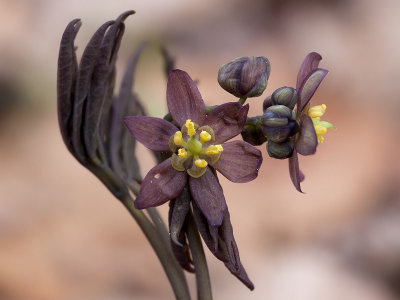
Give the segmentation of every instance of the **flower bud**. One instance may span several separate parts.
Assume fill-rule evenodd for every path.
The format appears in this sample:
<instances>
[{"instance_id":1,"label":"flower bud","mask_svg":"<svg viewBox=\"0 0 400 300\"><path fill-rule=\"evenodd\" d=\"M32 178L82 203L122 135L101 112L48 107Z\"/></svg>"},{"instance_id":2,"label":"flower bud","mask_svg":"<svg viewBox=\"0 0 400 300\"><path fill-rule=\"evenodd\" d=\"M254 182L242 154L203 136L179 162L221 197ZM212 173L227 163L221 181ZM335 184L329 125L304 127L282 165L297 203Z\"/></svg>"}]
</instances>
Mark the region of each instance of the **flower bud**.
<instances>
[{"instance_id":1,"label":"flower bud","mask_svg":"<svg viewBox=\"0 0 400 300\"><path fill-rule=\"evenodd\" d=\"M276 90L275 90L271 97L271 101L272 105L283 105L291 109L293 109L296 103L297 103L298 97L296 89L295 89L291 87L282 87Z\"/></svg>"},{"instance_id":2,"label":"flower bud","mask_svg":"<svg viewBox=\"0 0 400 300\"><path fill-rule=\"evenodd\" d=\"M267 139L276 143L280 143L285 142L288 138L292 136L298 131L299 127L298 123L293 119L292 110L285 106L281 105L273 105L267 109L261 118L261 124L262 130L264 135Z\"/></svg>"},{"instance_id":3,"label":"flower bud","mask_svg":"<svg viewBox=\"0 0 400 300\"><path fill-rule=\"evenodd\" d=\"M220 67L218 74L218 82L223 89L239 98L243 98L256 97L262 95L267 85L267 81L270 73L270 64L267 58L263 57L240 57Z\"/></svg>"},{"instance_id":4,"label":"flower bud","mask_svg":"<svg viewBox=\"0 0 400 300\"><path fill-rule=\"evenodd\" d=\"M273 105L272 100L272 95L269 95L263 102L263 112L267 112L266 111L269 107Z\"/></svg>"},{"instance_id":5,"label":"flower bud","mask_svg":"<svg viewBox=\"0 0 400 300\"><path fill-rule=\"evenodd\" d=\"M292 155L294 148L294 144L291 138L285 142L281 143L276 143L272 141L268 141L268 142L266 146L267 151L270 157L279 159L283 159L288 158Z\"/></svg>"},{"instance_id":6,"label":"flower bud","mask_svg":"<svg viewBox=\"0 0 400 300\"><path fill-rule=\"evenodd\" d=\"M264 135L261 128L261 121L259 117L251 117L253 118L248 118L245 125L244 126L241 134L244 141L248 142L252 145L257 146L261 145L267 141L267 140Z\"/></svg>"}]
</instances>

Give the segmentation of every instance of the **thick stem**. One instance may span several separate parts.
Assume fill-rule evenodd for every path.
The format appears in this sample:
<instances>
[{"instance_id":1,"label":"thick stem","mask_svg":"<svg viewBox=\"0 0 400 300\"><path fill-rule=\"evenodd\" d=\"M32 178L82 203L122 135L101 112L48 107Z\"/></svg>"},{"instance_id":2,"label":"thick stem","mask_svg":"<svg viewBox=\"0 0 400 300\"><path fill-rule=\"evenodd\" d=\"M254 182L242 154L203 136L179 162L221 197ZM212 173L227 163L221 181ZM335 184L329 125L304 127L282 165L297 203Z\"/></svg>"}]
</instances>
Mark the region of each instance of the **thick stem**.
<instances>
[{"instance_id":1,"label":"thick stem","mask_svg":"<svg viewBox=\"0 0 400 300\"><path fill-rule=\"evenodd\" d=\"M197 292L198 300L212 300L212 292L209 273L207 263L199 233L196 224L195 225L193 214L190 212L188 215L187 234L190 248L195 268L196 281L197 287Z\"/></svg>"},{"instance_id":2,"label":"thick stem","mask_svg":"<svg viewBox=\"0 0 400 300\"><path fill-rule=\"evenodd\" d=\"M161 263L173 289L176 299L181 300L185 300L190 299L190 295L185 276L181 268L175 258L169 246L164 243L159 234L144 214L144 213L139 210L135 209L133 200L128 196L120 200L137 222L154 250Z\"/></svg>"}]
</instances>

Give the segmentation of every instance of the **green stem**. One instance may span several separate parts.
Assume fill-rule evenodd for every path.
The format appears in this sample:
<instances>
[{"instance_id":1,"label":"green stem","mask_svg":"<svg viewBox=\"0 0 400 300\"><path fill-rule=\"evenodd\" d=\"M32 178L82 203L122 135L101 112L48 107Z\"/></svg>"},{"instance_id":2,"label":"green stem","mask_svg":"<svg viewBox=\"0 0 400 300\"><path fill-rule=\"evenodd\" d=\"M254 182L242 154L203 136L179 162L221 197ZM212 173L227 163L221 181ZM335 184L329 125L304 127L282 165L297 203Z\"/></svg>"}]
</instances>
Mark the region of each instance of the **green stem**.
<instances>
[{"instance_id":1,"label":"green stem","mask_svg":"<svg viewBox=\"0 0 400 300\"><path fill-rule=\"evenodd\" d=\"M187 234L190 248L195 268L196 281L197 287L197 292L198 300L212 300L212 292L209 273L207 263L199 233L196 225L194 221L193 214L189 211L188 220L188 225Z\"/></svg>"},{"instance_id":2,"label":"green stem","mask_svg":"<svg viewBox=\"0 0 400 300\"><path fill-rule=\"evenodd\" d=\"M176 299L181 300L185 300L190 299L190 295L185 276L180 266L176 260L169 246L166 246L162 238L161 239L159 234L147 218L142 211L135 209L133 199L127 196L120 200L138 224L154 250L160 261L169 280L174 292Z\"/></svg>"},{"instance_id":3,"label":"green stem","mask_svg":"<svg viewBox=\"0 0 400 300\"><path fill-rule=\"evenodd\" d=\"M245 102L247 98L248 97L243 97L241 98L240 98L238 102L243 105Z\"/></svg>"}]
</instances>

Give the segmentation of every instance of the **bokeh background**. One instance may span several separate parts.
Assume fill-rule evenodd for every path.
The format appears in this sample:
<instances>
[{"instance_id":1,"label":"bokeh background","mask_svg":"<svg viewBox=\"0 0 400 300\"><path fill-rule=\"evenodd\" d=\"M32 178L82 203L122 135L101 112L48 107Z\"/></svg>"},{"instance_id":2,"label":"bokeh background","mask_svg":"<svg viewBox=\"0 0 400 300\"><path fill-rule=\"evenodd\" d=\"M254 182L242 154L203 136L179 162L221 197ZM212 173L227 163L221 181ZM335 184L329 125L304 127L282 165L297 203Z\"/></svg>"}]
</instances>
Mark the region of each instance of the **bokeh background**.
<instances>
[{"instance_id":1,"label":"bokeh background","mask_svg":"<svg viewBox=\"0 0 400 300\"><path fill-rule=\"evenodd\" d=\"M136 224L122 206L94 176L76 162L63 145L56 118L56 71L59 41L69 20L79 17L84 22L76 41L79 56L94 30L106 21L115 18L124 10L135 9L137 14L128 18L118 61L118 80L130 54L142 40L150 42L139 63L135 88L150 114L161 117L166 112L165 95L166 82L158 46L165 45L176 59L177 67L185 70L199 82L199 89L208 105L236 100L219 87L216 77L220 65L239 56L267 56L273 69L264 97L249 99L251 115L260 114L263 98L282 85L294 86L299 66L307 53L317 51L323 56L322 67L331 70L312 100L314 105L324 103L328 106L325 119L335 124L339 130L330 131L314 157L300 157L301 167L307 178L303 185L304 195L296 192L288 176L287 162L270 159L262 146L264 161L258 179L243 185L222 181L243 263L257 288L251 293L226 270L222 263L208 255L215 299L330 300L391 300L400 298L400 165L398 157L400 124L398 120L400 111L400 2L396 0L321 0L185 1L181 0L159 1L102 1L0 0L0 299L173 299L173 294L156 257ZM139 147L143 175L154 165L151 156ZM188 279L194 291L194 278L189 273ZM165 218L168 209L165 205L161 210Z\"/></svg>"}]
</instances>

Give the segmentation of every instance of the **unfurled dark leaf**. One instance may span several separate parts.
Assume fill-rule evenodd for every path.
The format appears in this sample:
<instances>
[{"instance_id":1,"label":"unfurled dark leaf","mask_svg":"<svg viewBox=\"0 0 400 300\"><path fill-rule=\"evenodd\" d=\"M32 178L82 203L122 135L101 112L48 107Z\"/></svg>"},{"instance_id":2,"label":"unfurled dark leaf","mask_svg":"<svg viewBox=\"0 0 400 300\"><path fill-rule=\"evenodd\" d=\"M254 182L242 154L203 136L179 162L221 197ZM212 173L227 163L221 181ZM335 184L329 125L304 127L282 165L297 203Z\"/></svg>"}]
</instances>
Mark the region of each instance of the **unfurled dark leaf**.
<instances>
[{"instance_id":1,"label":"unfurled dark leaf","mask_svg":"<svg viewBox=\"0 0 400 300\"><path fill-rule=\"evenodd\" d=\"M173 70L175 67L175 59L171 56L169 52L164 45L161 48L161 53L164 60L164 72L167 78L171 70Z\"/></svg>"},{"instance_id":2,"label":"unfurled dark leaf","mask_svg":"<svg viewBox=\"0 0 400 300\"><path fill-rule=\"evenodd\" d=\"M69 23L65 30L60 43L60 48L58 62L57 80L58 112L59 127L65 144L71 153L75 156L75 153L73 149L71 137L72 127L72 117L74 101L75 88L77 73L77 60L75 52L74 40L81 25L80 19L75 19Z\"/></svg>"},{"instance_id":3,"label":"unfurled dark leaf","mask_svg":"<svg viewBox=\"0 0 400 300\"><path fill-rule=\"evenodd\" d=\"M91 84L90 83L95 66L96 60L105 32L110 25L114 23L113 21L109 21L98 29L89 42L84 51L80 62L76 85L75 98L73 112L73 125L72 140L75 151L78 156L80 161L85 161L85 151L82 134L83 112L86 106L87 98Z\"/></svg>"},{"instance_id":4,"label":"unfurled dark leaf","mask_svg":"<svg viewBox=\"0 0 400 300\"><path fill-rule=\"evenodd\" d=\"M98 130L102 114L102 110L106 107L111 105L111 97L106 98L109 85L112 81L112 77L115 66L116 57L123 34L125 26L122 22L133 12L127 12L122 14L108 30L103 39L96 60L89 91L86 107L85 117L83 127L83 131L85 144L89 157L94 157L98 146Z\"/></svg>"},{"instance_id":5,"label":"unfurled dark leaf","mask_svg":"<svg viewBox=\"0 0 400 300\"><path fill-rule=\"evenodd\" d=\"M138 47L129 60L128 64L122 79L119 94L114 100L113 105L108 146L110 157L110 162L113 170L129 182L132 180L141 181L141 178L139 166L135 153L135 147L136 141L129 133L123 122L123 118L126 116L137 115L144 115L145 113L143 108L137 96L132 92L134 83L134 75L138 59L145 45L144 43Z\"/></svg>"}]
</instances>

